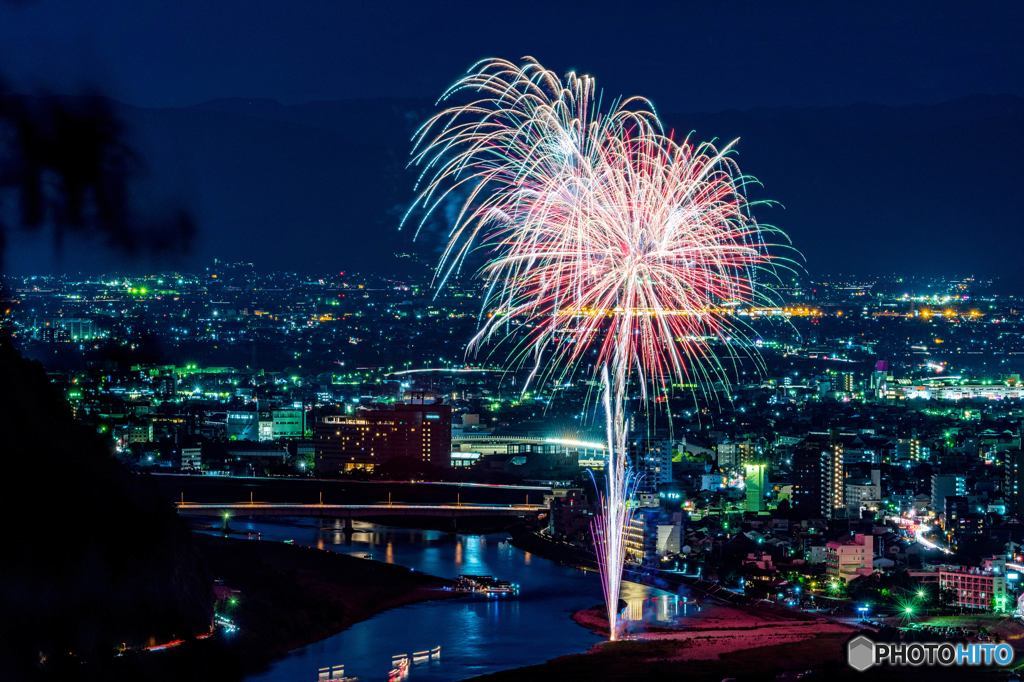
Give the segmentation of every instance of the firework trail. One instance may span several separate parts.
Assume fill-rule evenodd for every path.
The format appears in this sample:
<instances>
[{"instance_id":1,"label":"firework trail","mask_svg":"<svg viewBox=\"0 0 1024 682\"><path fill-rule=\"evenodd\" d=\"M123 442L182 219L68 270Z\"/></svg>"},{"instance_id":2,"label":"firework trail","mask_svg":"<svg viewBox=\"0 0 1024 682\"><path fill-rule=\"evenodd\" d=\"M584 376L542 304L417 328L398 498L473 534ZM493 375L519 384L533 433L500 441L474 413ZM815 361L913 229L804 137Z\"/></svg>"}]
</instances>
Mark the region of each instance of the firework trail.
<instances>
[{"instance_id":1,"label":"firework trail","mask_svg":"<svg viewBox=\"0 0 1024 682\"><path fill-rule=\"evenodd\" d=\"M724 344L751 353L746 327L734 313L736 305L774 303L775 246L789 247L784 234L753 219L744 189L755 180L739 172L731 147L674 139L664 132L652 105L643 98L615 99L605 104L592 78L571 73L563 79L528 57L520 64L494 58L477 63L441 97L440 104L456 98L470 101L446 107L426 121L414 135L411 164L421 168L416 198L403 222L420 212L419 228L446 200L462 199L437 270L438 287L461 269L472 250L483 250L488 260L479 271L487 286L479 330L468 346L473 350L488 342L501 349L511 366L529 366L528 384L561 381L575 375L583 364L601 384L608 450L604 487L592 529L608 613L611 639L617 637L617 604L635 481L627 456L626 405L634 385L643 405L676 383L695 384L708 395L730 379L713 346Z\"/></svg>"}]
</instances>

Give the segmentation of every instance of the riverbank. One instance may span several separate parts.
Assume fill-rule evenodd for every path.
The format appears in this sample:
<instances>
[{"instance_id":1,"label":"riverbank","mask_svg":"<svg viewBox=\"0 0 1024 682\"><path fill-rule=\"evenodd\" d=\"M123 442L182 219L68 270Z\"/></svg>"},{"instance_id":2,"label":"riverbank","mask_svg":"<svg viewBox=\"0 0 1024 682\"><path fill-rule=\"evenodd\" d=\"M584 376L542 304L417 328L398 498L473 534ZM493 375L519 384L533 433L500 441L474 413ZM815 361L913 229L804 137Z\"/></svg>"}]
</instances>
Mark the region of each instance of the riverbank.
<instances>
[{"instance_id":1,"label":"riverbank","mask_svg":"<svg viewBox=\"0 0 1024 682\"><path fill-rule=\"evenodd\" d=\"M645 627L629 632L627 641L601 643L585 653L557 658L543 664L475 678L475 681L500 682L527 679L532 681L577 679L610 680L662 679L717 680L729 679L750 680L840 679L847 679L852 670L845 666L845 647L855 628L821 619L810 619L798 614L780 614L772 610L749 607L738 608L723 604L714 604L686 617L678 628ZM573 614L577 624L607 636L607 620L601 605Z\"/></svg>"},{"instance_id":2,"label":"riverbank","mask_svg":"<svg viewBox=\"0 0 1024 682\"><path fill-rule=\"evenodd\" d=\"M797 612L725 588L716 582L676 572L626 565L623 571L623 580L670 592L678 592L684 588L689 592L720 603L737 607L771 611L786 617ZM514 546L556 562L588 570L597 571L596 559L592 552L568 543L554 540L525 526L520 525L509 530Z\"/></svg>"},{"instance_id":3,"label":"riverbank","mask_svg":"<svg viewBox=\"0 0 1024 682\"><path fill-rule=\"evenodd\" d=\"M225 611L239 629L235 634L221 634L209 640L190 642L168 651L138 654L118 660L110 672L109 679L183 680L213 680L229 682L261 669L292 650L328 637L380 612L423 600L453 598L461 595L443 590L451 581L382 562L277 542L237 540L196 534L196 543L212 575L222 580L225 587L238 590L236 602Z\"/></svg>"},{"instance_id":4,"label":"riverbank","mask_svg":"<svg viewBox=\"0 0 1024 682\"><path fill-rule=\"evenodd\" d=\"M557 658L540 665L520 668L473 679L490 681L590 679L605 680L662 679L672 677L715 680L731 677L746 679L774 679L779 675L801 675L809 670L843 677L849 669L845 667L845 644L857 630L849 626L751 599L695 577L659 571L626 570L624 579L673 592L683 588L702 597L701 611L687 615L679 628L634 624L625 641L598 644L588 652ZM593 567L593 557L580 548L556 541L522 528L512 536L517 546L553 560L584 567ZM607 616L602 605L572 613L573 622L605 638L608 634Z\"/></svg>"},{"instance_id":5,"label":"riverbank","mask_svg":"<svg viewBox=\"0 0 1024 682\"><path fill-rule=\"evenodd\" d=\"M712 661L729 654L748 649L792 644L823 637L841 636L844 641L853 635L856 629L850 626L820 618L812 618L796 613L779 613L773 610L751 607L737 608L721 604L712 604L684 617L678 625L663 627L640 623L628 623L625 639L638 642L660 642L673 644L672 660L688 662L697 661ZM606 637L608 633L607 617L602 605L575 613L572 618L578 624Z\"/></svg>"},{"instance_id":6,"label":"riverbank","mask_svg":"<svg viewBox=\"0 0 1024 682\"><path fill-rule=\"evenodd\" d=\"M847 672L857 674L851 669L845 668L843 653L848 634L827 634L796 642L764 646L756 644L717 654L713 659L687 656L687 652L698 651L704 644L694 641L688 647L674 641L659 640L627 641L600 644L589 652L554 659L543 664L472 678L476 682L511 682L517 680L540 682L551 680L592 680L609 681L649 679L721 680L725 679L752 680L803 679L798 676L812 670L819 674L811 679L848 679Z\"/></svg>"}]
</instances>

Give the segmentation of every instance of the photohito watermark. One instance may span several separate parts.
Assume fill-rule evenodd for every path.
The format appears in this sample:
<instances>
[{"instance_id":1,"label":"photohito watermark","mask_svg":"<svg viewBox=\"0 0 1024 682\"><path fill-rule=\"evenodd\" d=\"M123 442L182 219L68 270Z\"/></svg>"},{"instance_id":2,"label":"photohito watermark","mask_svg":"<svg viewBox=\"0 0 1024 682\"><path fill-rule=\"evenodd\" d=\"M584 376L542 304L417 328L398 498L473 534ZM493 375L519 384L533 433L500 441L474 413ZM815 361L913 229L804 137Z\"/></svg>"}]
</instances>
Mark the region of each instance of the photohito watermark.
<instances>
[{"instance_id":1,"label":"photohito watermark","mask_svg":"<svg viewBox=\"0 0 1024 682\"><path fill-rule=\"evenodd\" d=\"M983 643L917 642L899 643L875 642L864 636L858 636L848 642L848 662L851 667L859 671L864 671L876 665L907 666L937 665L942 666L1008 666L1014 661L1014 649L1007 643Z\"/></svg>"}]
</instances>

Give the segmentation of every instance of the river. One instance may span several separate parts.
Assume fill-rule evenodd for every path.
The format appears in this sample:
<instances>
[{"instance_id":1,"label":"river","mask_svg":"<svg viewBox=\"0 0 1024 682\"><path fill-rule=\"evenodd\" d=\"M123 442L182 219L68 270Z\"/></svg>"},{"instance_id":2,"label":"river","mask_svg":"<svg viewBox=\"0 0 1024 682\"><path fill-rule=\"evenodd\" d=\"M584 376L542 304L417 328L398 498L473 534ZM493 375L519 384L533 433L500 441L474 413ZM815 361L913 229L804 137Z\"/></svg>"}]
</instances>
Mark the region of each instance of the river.
<instances>
[{"instance_id":1,"label":"river","mask_svg":"<svg viewBox=\"0 0 1024 682\"><path fill-rule=\"evenodd\" d=\"M261 673L247 677L247 682L314 682L321 667L345 665L345 674L365 681L386 679L394 655L442 647L438 659L411 665L409 678L417 682L457 680L510 668L539 663L558 656L585 651L601 639L570 619L573 612L595 605L603 599L597 575L555 563L514 547L504 534L480 535L454 535L441 532L388 527L356 522L352 540L347 542L339 523L327 522L323 529L317 519L284 520L232 523L235 530L258 532L264 541L284 540L401 565L438 576L454 578L461 574L485 574L520 584L520 596L501 600L472 596L461 599L420 602L383 612L328 638L296 650ZM623 594L633 618L664 620L675 616L676 596L633 583L624 583Z\"/></svg>"}]
</instances>

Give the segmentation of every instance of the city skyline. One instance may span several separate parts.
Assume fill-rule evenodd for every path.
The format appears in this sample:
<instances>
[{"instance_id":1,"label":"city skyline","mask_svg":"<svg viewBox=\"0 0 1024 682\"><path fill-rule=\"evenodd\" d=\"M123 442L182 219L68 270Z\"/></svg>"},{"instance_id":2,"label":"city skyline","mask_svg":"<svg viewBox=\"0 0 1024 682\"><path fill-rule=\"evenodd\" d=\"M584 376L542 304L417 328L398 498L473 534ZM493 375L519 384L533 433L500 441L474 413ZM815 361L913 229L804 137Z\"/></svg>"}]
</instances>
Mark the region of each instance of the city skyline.
<instances>
[{"instance_id":1,"label":"city skyline","mask_svg":"<svg viewBox=\"0 0 1024 682\"><path fill-rule=\"evenodd\" d=\"M14 682L230 682L732 680L1015 679L1024 656L1024 226L1017 207L1024 145L1024 6L998 2L814 3L596 2L250 2L0 0L0 419L7 549L0 587L0 678Z\"/></svg>"}]
</instances>

